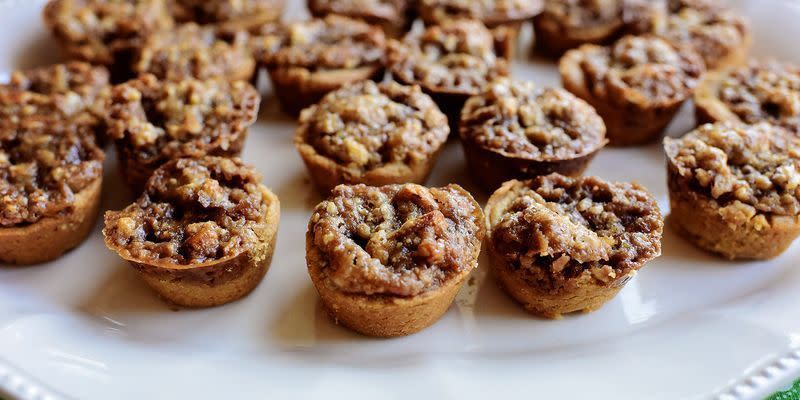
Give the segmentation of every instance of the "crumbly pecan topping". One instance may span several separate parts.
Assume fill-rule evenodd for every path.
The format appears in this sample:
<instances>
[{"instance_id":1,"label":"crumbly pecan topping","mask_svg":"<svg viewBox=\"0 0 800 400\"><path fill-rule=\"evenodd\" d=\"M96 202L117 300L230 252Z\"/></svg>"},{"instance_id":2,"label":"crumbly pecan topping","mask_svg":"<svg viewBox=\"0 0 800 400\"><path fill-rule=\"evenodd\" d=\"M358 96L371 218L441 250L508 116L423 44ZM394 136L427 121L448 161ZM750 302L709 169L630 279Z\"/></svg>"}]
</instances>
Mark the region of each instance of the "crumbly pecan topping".
<instances>
[{"instance_id":1,"label":"crumbly pecan topping","mask_svg":"<svg viewBox=\"0 0 800 400\"><path fill-rule=\"evenodd\" d=\"M516 182L509 195L513 197L504 204L500 219L493 222L491 238L494 248L510 267L518 272L522 278L546 291L569 290L577 278L588 274L600 284L608 285L617 284L648 261L660 255L663 220L655 199L642 187L634 183L610 183L594 177L570 178L555 174L523 182Z\"/></svg>"},{"instance_id":2,"label":"crumbly pecan topping","mask_svg":"<svg viewBox=\"0 0 800 400\"><path fill-rule=\"evenodd\" d=\"M254 44L258 59L269 67L291 68L296 67L311 70L350 69L374 65L382 63L385 55L385 35L381 29L357 20L335 15L330 15L325 18L293 23L282 26L266 25L255 32Z\"/></svg>"},{"instance_id":3,"label":"crumbly pecan topping","mask_svg":"<svg viewBox=\"0 0 800 400\"><path fill-rule=\"evenodd\" d=\"M149 181L143 194L132 204L120 211L110 211L105 214L105 227L104 232L106 243L127 259L148 263L187 265L204 263L237 256L260 241L259 226L265 223L270 205L264 187L260 184L262 177L256 170L237 159L214 157L206 157L198 159L179 159L166 164L157 170Z\"/></svg>"},{"instance_id":4,"label":"crumbly pecan topping","mask_svg":"<svg viewBox=\"0 0 800 400\"><path fill-rule=\"evenodd\" d=\"M441 113L431 98L422 92L418 86L408 87L393 82L380 84L368 80L342 88L329 94L318 104L305 110L300 117L301 129L305 129L305 142L313 146L318 153L346 167L366 171L394 163L413 164L424 162L440 149L447 139L449 132L446 116Z\"/></svg>"},{"instance_id":5,"label":"crumbly pecan topping","mask_svg":"<svg viewBox=\"0 0 800 400\"><path fill-rule=\"evenodd\" d=\"M149 37L143 46L134 69L139 73L150 73L161 79L178 80L189 77L200 79L221 78L242 76L242 71L252 71L256 65L252 56L244 33L228 35L222 33L213 27L201 27L193 23L188 23L175 30Z\"/></svg>"},{"instance_id":6,"label":"crumbly pecan topping","mask_svg":"<svg viewBox=\"0 0 800 400\"><path fill-rule=\"evenodd\" d=\"M542 10L543 4L541 0L420 0L419 7L424 18L428 21L440 23L449 19L458 18L474 19L487 22L500 22L520 20L533 17Z\"/></svg>"},{"instance_id":7,"label":"crumbly pecan topping","mask_svg":"<svg viewBox=\"0 0 800 400\"><path fill-rule=\"evenodd\" d=\"M254 15L265 14L281 16L286 0L172 0L168 0L173 14L176 20L183 22L191 21L202 24L212 24L231 21L239 19L245 19Z\"/></svg>"},{"instance_id":8,"label":"crumbly pecan topping","mask_svg":"<svg viewBox=\"0 0 800 400\"><path fill-rule=\"evenodd\" d=\"M623 100L636 104L668 105L685 100L692 92L704 70L704 63L694 51L678 47L663 39L653 36L626 36L609 47L585 45L575 51L579 51L581 55L581 66L590 90L596 97Z\"/></svg>"},{"instance_id":9,"label":"crumbly pecan topping","mask_svg":"<svg viewBox=\"0 0 800 400\"><path fill-rule=\"evenodd\" d=\"M369 295L378 294L401 296L414 296L439 287L452 277L475 266L484 232L482 211L467 192L456 185L430 189L414 184L377 187L341 185L334 189L330 198L316 206L309 225L309 239L325 261L323 272L331 284L345 292Z\"/></svg>"},{"instance_id":10,"label":"crumbly pecan topping","mask_svg":"<svg viewBox=\"0 0 800 400\"><path fill-rule=\"evenodd\" d=\"M84 60L109 64L113 62L115 52L135 47L140 39L155 32L172 26L172 20L167 10L164 0L53 0L47 6L44 14L45 20L55 36L70 47L70 54L80 54Z\"/></svg>"},{"instance_id":11,"label":"crumbly pecan topping","mask_svg":"<svg viewBox=\"0 0 800 400\"><path fill-rule=\"evenodd\" d=\"M229 155L230 149L240 147L248 128L255 120L259 103L259 95L251 85L243 81L230 82L220 79L204 80L186 79L179 81L162 81L149 74L117 86L112 90L108 121L110 137L116 141L117 149L147 165L155 167L171 159L186 157L197 157L205 155Z\"/></svg>"},{"instance_id":12,"label":"crumbly pecan topping","mask_svg":"<svg viewBox=\"0 0 800 400\"><path fill-rule=\"evenodd\" d=\"M778 127L765 123L754 125L729 125L720 123L705 125L679 139L665 138L665 148L669 161L670 171L679 187L673 188L680 192L689 191L701 194L713 199L723 208L730 206L748 213L751 217L759 213L794 216L800 215L800 140Z\"/></svg>"},{"instance_id":13,"label":"crumbly pecan topping","mask_svg":"<svg viewBox=\"0 0 800 400\"><path fill-rule=\"evenodd\" d=\"M308 4L309 8L315 13L324 15L331 14L338 14L371 21L400 22L406 19L409 8L409 0L309 0Z\"/></svg>"},{"instance_id":14,"label":"crumbly pecan topping","mask_svg":"<svg viewBox=\"0 0 800 400\"><path fill-rule=\"evenodd\" d=\"M43 218L60 216L73 210L75 198L77 194L102 176L103 152L95 145L93 135L80 131L80 127L55 124L43 119L27 119L24 124L8 124L0 130L0 227L11 227L35 223Z\"/></svg>"},{"instance_id":15,"label":"crumbly pecan topping","mask_svg":"<svg viewBox=\"0 0 800 400\"><path fill-rule=\"evenodd\" d=\"M733 113L744 122L750 124L765 121L782 126L795 133L800 133L800 67L792 64L770 61L768 62L752 62L747 66L736 68L725 73L720 80L716 95L727 107Z\"/></svg>"},{"instance_id":16,"label":"crumbly pecan topping","mask_svg":"<svg viewBox=\"0 0 800 400\"><path fill-rule=\"evenodd\" d=\"M605 127L602 119L589 104L562 89L546 88L537 88L533 83L502 79L489 84L481 95L473 97L466 103L462 116L460 127L463 139L470 140L486 148L505 153L513 156L545 160L561 160L573 158L593 152L604 145Z\"/></svg>"},{"instance_id":17,"label":"crumbly pecan topping","mask_svg":"<svg viewBox=\"0 0 800 400\"><path fill-rule=\"evenodd\" d=\"M432 92L451 92L475 95L490 81L510 74L509 68L505 60L496 55L494 37L488 29L479 22L467 20L451 20L440 25L427 28L423 34L410 34L402 42L390 41L388 56L391 71L396 78L407 83L415 83Z\"/></svg>"}]
</instances>

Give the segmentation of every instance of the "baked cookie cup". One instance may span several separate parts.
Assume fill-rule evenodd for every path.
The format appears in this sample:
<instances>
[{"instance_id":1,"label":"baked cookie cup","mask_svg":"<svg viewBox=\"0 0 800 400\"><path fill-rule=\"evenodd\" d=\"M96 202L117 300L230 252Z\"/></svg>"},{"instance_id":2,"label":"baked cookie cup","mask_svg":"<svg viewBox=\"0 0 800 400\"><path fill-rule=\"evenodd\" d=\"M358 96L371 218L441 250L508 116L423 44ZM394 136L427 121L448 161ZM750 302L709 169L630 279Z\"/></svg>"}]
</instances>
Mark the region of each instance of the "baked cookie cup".
<instances>
[{"instance_id":1,"label":"baked cookie cup","mask_svg":"<svg viewBox=\"0 0 800 400\"><path fill-rule=\"evenodd\" d=\"M0 262L15 264L34 264L53 260L83 242L94 226L99 211L103 173L102 168L104 155L94 142L94 137L89 132L80 132L74 127L59 125L48 119L37 121L27 120L11 129L0 128Z\"/></svg>"},{"instance_id":2,"label":"baked cookie cup","mask_svg":"<svg viewBox=\"0 0 800 400\"><path fill-rule=\"evenodd\" d=\"M559 70L564 87L593 106L604 120L610 144L616 146L630 146L644 144L658 139L667 126L671 122L682 105L691 95L698 81L705 70L702 59L692 49L679 47L663 39L652 36L627 36L607 47L588 44L567 52L559 61Z\"/></svg>"},{"instance_id":3,"label":"baked cookie cup","mask_svg":"<svg viewBox=\"0 0 800 400\"><path fill-rule=\"evenodd\" d=\"M413 6L415 0L308 0L307 5L309 10L314 17L321 18L331 14L340 15L359 20L382 28L387 37L398 38L406 34L412 27L416 11Z\"/></svg>"},{"instance_id":4,"label":"baked cookie cup","mask_svg":"<svg viewBox=\"0 0 800 400\"><path fill-rule=\"evenodd\" d=\"M462 113L459 130L461 140L471 175L486 191L491 192L501 186L503 182L513 179L526 179L556 172L568 176L580 176L594 157L606 143L604 122L590 105L565 90L556 88L537 88L533 83L516 81L503 78L488 84L483 93L468 100Z\"/></svg>"},{"instance_id":5,"label":"baked cookie cup","mask_svg":"<svg viewBox=\"0 0 800 400\"><path fill-rule=\"evenodd\" d=\"M324 95L345 85L364 80L381 80L384 74L385 42L384 32L379 28L360 21L336 15L330 15L324 18L292 23L281 26L264 26L254 33L253 44L259 64L265 67L272 82L274 91L277 95L285 111L296 116L305 108L320 101Z\"/></svg>"},{"instance_id":6,"label":"baked cookie cup","mask_svg":"<svg viewBox=\"0 0 800 400\"><path fill-rule=\"evenodd\" d=\"M172 17L180 23L194 22L198 24L209 25L214 25L228 29L247 29L280 20L285 8L286 0L167 0Z\"/></svg>"},{"instance_id":7,"label":"baked cookie cup","mask_svg":"<svg viewBox=\"0 0 800 400\"><path fill-rule=\"evenodd\" d=\"M771 259L783 253L800 234L800 140L781 128L765 123L754 125L732 125L719 123L705 125L679 139L665 138L664 146L667 155L668 181L671 210L669 222L686 239L700 248L730 259Z\"/></svg>"},{"instance_id":8,"label":"baked cookie cup","mask_svg":"<svg viewBox=\"0 0 800 400\"><path fill-rule=\"evenodd\" d=\"M327 193L339 184L356 184L361 183L371 186L380 186L397 183L424 183L446 142L450 132L446 116L440 112L434 101L417 86L404 86L394 82L377 84L371 81L363 81L337 90L329 94L319 103L303 111L295 136L294 143L309 172L314 183L322 193Z\"/></svg>"},{"instance_id":9,"label":"baked cookie cup","mask_svg":"<svg viewBox=\"0 0 800 400\"><path fill-rule=\"evenodd\" d=\"M796 134L800 134L800 108L796 104L796 100L800 94L800 67L792 64L773 61L752 61L748 65L724 70L707 73L698 85L694 95L695 113L698 125L717 122L755 124L761 122L767 122L784 128Z\"/></svg>"},{"instance_id":10,"label":"baked cookie cup","mask_svg":"<svg viewBox=\"0 0 800 400\"><path fill-rule=\"evenodd\" d=\"M106 246L132 265L148 286L167 302L184 307L208 307L222 305L239 299L250 293L262 280L270 265L275 246L280 216L279 199L261 183L261 175L253 168L236 159L213 157L174 160L160 167L148 182L144 193L132 204L120 211L106 212L104 234Z\"/></svg>"},{"instance_id":11,"label":"baked cookie cup","mask_svg":"<svg viewBox=\"0 0 800 400\"><path fill-rule=\"evenodd\" d=\"M555 174L526 181L508 181L490 197L486 207L488 233L486 242L492 272L503 289L529 312L542 317L554 319L573 312L588 312L596 310L612 299L633 276L649 261L660 255L663 220L655 199L642 187L634 183L610 183L594 177L572 178Z\"/></svg>"},{"instance_id":12,"label":"baked cookie cup","mask_svg":"<svg viewBox=\"0 0 800 400\"><path fill-rule=\"evenodd\" d=\"M545 0L542 12L533 19L535 38L535 50L549 57L559 57L568 50L584 44L607 44L619 37L625 25L625 11L627 4L632 1L620 0L600 1L561 0Z\"/></svg>"},{"instance_id":13,"label":"baked cookie cup","mask_svg":"<svg viewBox=\"0 0 800 400\"><path fill-rule=\"evenodd\" d=\"M233 157L240 154L250 127L256 118L260 102L259 93L246 81L229 81L222 79L210 79L202 80L187 78L177 81L161 80L150 74L145 74L136 79L114 87L111 94L107 118L108 132L115 145L121 173L126 182L135 192L140 191L155 169L168 161L179 158L202 157L207 155Z\"/></svg>"},{"instance_id":14,"label":"baked cookie cup","mask_svg":"<svg viewBox=\"0 0 800 400\"><path fill-rule=\"evenodd\" d=\"M335 188L329 198L318 205L312 215L306 236L307 262L309 274L326 310L337 323L365 335L381 337L393 337L415 333L435 323L448 309L470 272L477 267L480 248L485 232L482 211L470 194L455 184L440 188L427 188L414 184L380 186L342 185Z\"/></svg>"},{"instance_id":15,"label":"baked cookie cup","mask_svg":"<svg viewBox=\"0 0 800 400\"><path fill-rule=\"evenodd\" d=\"M172 28L174 23L164 0L132 0L118 1L96 0L50 0L44 8L43 13L44 23L62 50L67 59L83 61L97 65L103 65L109 68L113 81L120 82L133 77L131 67L144 39Z\"/></svg>"},{"instance_id":16,"label":"baked cookie cup","mask_svg":"<svg viewBox=\"0 0 800 400\"><path fill-rule=\"evenodd\" d=\"M463 105L469 97L480 93L486 84L497 78L510 76L510 66L498 53L498 48L493 33L477 20L448 20L439 25L430 27L421 33L410 33L401 41L391 40L388 47L388 66L394 80L407 85L418 85L431 96L450 120L451 132L456 132Z\"/></svg>"}]
</instances>

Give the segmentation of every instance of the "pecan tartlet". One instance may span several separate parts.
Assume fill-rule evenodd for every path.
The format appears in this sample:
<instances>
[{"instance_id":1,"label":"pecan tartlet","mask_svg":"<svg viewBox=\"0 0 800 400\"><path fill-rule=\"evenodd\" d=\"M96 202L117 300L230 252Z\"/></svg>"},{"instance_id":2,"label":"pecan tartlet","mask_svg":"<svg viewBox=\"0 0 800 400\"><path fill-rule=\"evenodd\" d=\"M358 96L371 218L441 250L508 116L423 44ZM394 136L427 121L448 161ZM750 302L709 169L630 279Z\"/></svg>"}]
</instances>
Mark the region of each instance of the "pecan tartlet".
<instances>
[{"instance_id":1,"label":"pecan tartlet","mask_svg":"<svg viewBox=\"0 0 800 400\"><path fill-rule=\"evenodd\" d=\"M461 140L472 177L486 190L493 191L506 181L513 179L525 179L557 172L563 175L574 176L581 175L595 155L605 144L605 126L602 119L590 105L565 90L558 88L537 88L533 83L513 81L505 78L489 84L483 93L468 100L463 110L459 129Z\"/></svg>"},{"instance_id":2,"label":"pecan tartlet","mask_svg":"<svg viewBox=\"0 0 800 400\"><path fill-rule=\"evenodd\" d=\"M670 221L685 238L699 247L730 259L768 259L781 255L800 233L800 139L780 128L767 123L749 125L705 124L680 139L667 138L664 145L668 160L668 178L671 210Z\"/></svg>"},{"instance_id":3,"label":"pecan tartlet","mask_svg":"<svg viewBox=\"0 0 800 400\"><path fill-rule=\"evenodd\" d=\"M71 59L80 60L109 67L115 82L127 79L131 74L130 66L144 39L161 31L172 27L173 21L163 0L125 0L117 1L95 0L50 0L43 12L44 21L67 57Z\"/></svg>"},{"instance_id":4,"label":"pecan tartlet","mask_svg":"<svg viewBox=\"0 0 800 400\"><path fill-rule=\"evenodd\" d=\"M750 29L746 19L727 7L719 0L659 0L665 3L664 7L651 9L651 17L638 30L652 33L682 46L691 47L702 56L709 70L717 70L744 64L747 58L751 41Z\"/></svg>"},{"instance_id":5,"label":"pecan tartlet","mask_svg":"<svg viewBox=\"0 0 800 400\"><path fill-rule=\"evenodd\" d=\"M9 83L0 84L0 129L8 125L18 123L20 118L49 118L55 123L86 127L80 132L88 132L97 136L98 143L104 143L105 133L103 116L103 106L110 90L109 81L109 74L106 68L74 61L66 63L12 72Z\"/></svg>"},{"instance_id":6,"label":"pecan tartlet","mask_svg":"<svg viewBox=\"0 0 800 400\"><path fill-rule=\"evenodd\" d=\"M448 121L430 97L417 86L404 86L394 82L378 84L371 81L364 81L330 92L320 103L302 111L294 142L315 184L323 193L327 193L337 185L362 183L372 186L378 186L396 183L424 183L447 140L449 133Z\"/></svg>"},{"instance_id":7,"label":"pecan tartlet","mask_svg":"<svg viewBox=\"0 0 800 400\"><path fill-rule=\"evenodd\" d=\"M150 73L160 79L177 80L192 77L202 80L214 78L222 78L230 80L252 80L255 69L255 62L248 44L248 39L243 32L239 34L233 33L229 35L214 27L201 27L194 23L187 23L177 29L146 38L133 69L139 74Z\"/></svg>"},{"instance_id":8,"label":"pecan tartlet","mask_svg":"<svg viewBox=\"0 0 800 400\"><path fill-rule=\"evenodd\" d=\"M94 136L90 133L80 131L86 127L54 123L50 119L25 118L14 124L7 124L0 128L0 263L31 264L53 260L83 242L92 229L99 211L103 173L103 152L95 145Z\"/></svg>"},{"instance_id":9,"label":"pecan tartlet","mask_svg":"<svg viewBox=\"0 0 800 400\"><path fill-rule=\"evenodd\" d=\"M254 43L257 61L265 66L284 109L291 114L297 114L305 108L317 102L326 94L344 85L358 81L370 79L378 80L383 77L385 52L385 34L381 29L361 21L335 15L330 15L325 18L293 23L283 26L265 26L255 33Z\"/></svg>"},{"instance_id":10,"label":"pecan tartlet","mask_svg":"<svg viewBox=\"0 0 800 400\"><path fill-rule=\"evenodd\" d=\"M487 244L492 271L505 291L532 313L547 318L559 318L564 314L597 310L614 297L629 280L649 261L660 255L663 220L656 201L646 189L634 183L611 183L595 177L570 178L555 174L526 181L509 181L491 196L486 207L489 230Z\"/></svg>"},{"instance_id":11,"label":"pecan tartlet","mask_svg":"<svg viewBox=\"0 0 800 400\"><path fill-rule=\"evenodd\" d=\"M287 0L167 0L170 10L175 20L182 23L191 22L235 28L247 28L278 21L282 16Z\"/></svg>"},{"instance_id":12,"label":"pecan tartlet","mask_svg":"<svg viewBox=\"0 0 800 400\"><path fill-rule=\"evenodd\" d=\"M401 37L411 28L415 11L411 4L417 0L308 0L308 7L312 15L316 17L324 17L330 14L335 14L365 21L370 24L382 27L388 37Z\"/></svg>"},{"instance_id":13,"label":"pecan tartlet","mask_svg":"<svg viewBox=\"0 0 800 400\"><path fill-rule=\"evenodd\" d=\"M760 122L767 122L783 127L796 134L800 134L800 69L797 65L772 61L761 62L753 61L749 65L717 72L707 73L698 85L694 97L696 116L698 124L720 122L754 124Z\"/></svg>"},{"instance_id":14,"label":"pecan tartlet","mask_svg":"<svg viewBox=\"0 0 800 400\"><path fill-rule=\"evenodd\" d=\"M113 88L108 113L109 136L114 140L122 174L128 184L135 190L140 189L155 169L169 160L186 157L197 157L208 155L231 157L240 155L250 125L255 121L260 101L258 93L249 83L242 81L229 82L219 79L200 81L192 78L179 81L162 81L148 74Z\"/></svg>"},{"instance_id":15,"label":"pecan tartlet","mask_svg":"<svg viewBox=\"0 0 800 400\"><path fill-rule=\"evenodd\" d=\"M612 145L636 145L655 140L672 120L683 103L691 96L698 81L705 70L702 58L689 48L683 48L658 37L648 35L644 36L627 36L608 47L587 44L567 52L560 61L559 69L564 87L593 106L604 120L607 128L607 135Z\"/></svg>"},{"instance_id":16,"label":"pecan tartlet","mask_svg":"<svg viewBox=\"0 0 800 400\"><path fill-rule=\"evenodd\" d=\"M262 177L256 170L236 159L206 156L202 158L173 160L159 168L147 183L144 193L132 204L120 211L106 211L103 233L107 247L131 264L149 286L161 297L171 303L186 307L211 307L231 302L247 295L261 282L270 264L274 250L280 216L279 199L261 183Z\"/></svg>"},{"instance_id":17,"label":"pecan tartlet","mask_svg":"<svg viewBox=\"0 0 800 400\"><path fill-rule=\"evenodd\" d=\"M510 75L510 68L506 60L498 56L494 35L480 22L469 20L449 20L440 25L430 27L421 33L412 33L405 37L403 41L390 41L388 48L388 65L394 79L408 85L417 84L436 101L443 112L450 118L451 128L456 127L463 105L469 97L480 93L486 84L497 78Z\"/></svg>"},{"instance_id":18,"label":"pecan tartlet","mask_svg":"<svg viewBox=\"0 0 800 400\"><path fill-rule=\"evenodd\" d=\"M310 276L329 314L340 324L365 335L385 337L406 335L417 332L433 324L446 312L468 275L476 267L485 229L481 208L467 191L456 185L430 189L414 184L377 187L341 185L335 188L329 198L316 207L309 223L306 239L307 263Z\"/></svg>"},{"instance_id":19,"label":"pecan tartlet","mask_svg":"<svg viewBox=\"0 0 800 400\"><path fill-rule=\"evenodd\" d=\"M506 58L512 58L521 23L528 21L542 11L544 4L544 0L418 0L419 15L428 26L441 24L452 19L470 19L482 22L489 28L495 30L495 33L506 38L507 42L505 54Z\"/></svg>"}]
</instances>

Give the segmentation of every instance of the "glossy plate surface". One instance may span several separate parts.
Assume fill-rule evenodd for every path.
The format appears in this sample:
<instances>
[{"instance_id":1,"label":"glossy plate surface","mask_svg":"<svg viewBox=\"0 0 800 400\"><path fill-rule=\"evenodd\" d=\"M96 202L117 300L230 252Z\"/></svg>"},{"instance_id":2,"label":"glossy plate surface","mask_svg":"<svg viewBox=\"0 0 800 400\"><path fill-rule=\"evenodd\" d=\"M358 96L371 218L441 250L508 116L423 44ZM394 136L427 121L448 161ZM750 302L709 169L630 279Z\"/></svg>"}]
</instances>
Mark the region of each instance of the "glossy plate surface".
<instances>
[{"instance_id":1,"label":"glossy plate surface","mask_svg":"<svg viewBox=\"0 0 800 400\"><path fill-rule=\"evenodd\" d=\"M664 255L644 268L614 301L596 313L549 321L532 318L506 297L486 275L485 260L442 321L413 337L379 341L358 336L334 325L321 309L306 272L304 257L304 233L311 207L320 200L310 187L304 168L290 141L294 122L280 112L271 93L264 98L259 121L251 131L243 158L263 171L266 183L280 196L283 208L277 246L272 268L259 288L244 300L222 307L202 311L172 310L157 299L123 261L103 247L99 224L89 241L56 262L27 268L0 267L0 393L24 399L94 399L191 398L195 400L237 397L284 398L482 398L524 394L526 398L661 399L691 398L758 399L800 374L800 271L797 267L800 245L796 245L779 259L764 263L730 263L707 255L691 247L668 228L664 238ZM39 11L44 1L0 1L0 79L6 79L10 70L58 61L58 53L41 26ZM800 61L795 38L800 37L800 2L774 0L737 1L735 5L752 18L756 56ZM641 148L604 150L588 171L607 179L640 181L656 195L666 215L667 207L664 160L659 144ZM473 191L458 143L450 143L435 169L430 185L456 182ZM117 210L133 199L120 182L113 154L108 154L103 207ZM553 64L525 59L515 63L514 76L546 85L559 85ZM672 135L685 133L693 122L689 106L669 129ZM305 15L298 1L290 1L289 19Z\"/></svg>"}]
</instances>

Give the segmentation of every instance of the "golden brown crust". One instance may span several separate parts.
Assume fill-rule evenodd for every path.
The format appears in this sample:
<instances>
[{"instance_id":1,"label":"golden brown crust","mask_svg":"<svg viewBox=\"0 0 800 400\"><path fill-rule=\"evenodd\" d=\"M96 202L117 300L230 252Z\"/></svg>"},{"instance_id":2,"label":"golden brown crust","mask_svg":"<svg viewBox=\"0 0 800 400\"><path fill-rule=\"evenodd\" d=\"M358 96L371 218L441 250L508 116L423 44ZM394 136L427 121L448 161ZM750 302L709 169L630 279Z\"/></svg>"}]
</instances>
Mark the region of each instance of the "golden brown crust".
<instances>
[{"instance_id":1,"label":"golden brown crust","mask_svg":"<svg viewBox=\"0 0 800 400\"><path fill-rule=\"evenodd\" d=\"M470 98L462 113L459 130L461 140L472 176L487 190L492 191L509 179L523 179L555 172L568 176L579 176L605 143L605 125L594 109L582 100L562 89L536 88L533 84L500 79L490 84L481 95Z\"/></svg>"},{"instance_id":2,"label":"golden brown crust","mask_svg":"<svg viewBox=\"0 0 800 400\"><path fill-rule=\"evenodd\" d=\"M107 247L129 262L152 288L164 299L175 304L188 307L206 307L219 305L241 298L256 287L266 272L273 254L280 215L279 199L260 183L261 175L238 160L215 157L206 157L201 159L183 159L173 161L159 168L149 181L144 194L133 204L121 211L107 213L103 232Z\"/></svg>"},{"instance_id":3,"label":"golden brown crust","mask_svg":"<svg viewBox=\"0 0 800 400\"><path fill-rule=\"evenodd\" d=\"M699 247L731 259L767 259L780 255L800 233L800 158L798 140L779 128L766 124L752 126L716 124L703 126L680 139L665 139L665 149L668 159L668 180L672 214L669 220L684 237Z\"/></svg>"},{"instance_id":4,"label":"golden brown crust","mask_svg":"<svg viewBox=\"0 0 800 400\"><path fill-rule=\"evenodd\" d=\"M94 227L99 212L101 195L102 178L98 178L91 184L76 194L71 211L65 214L43 218L34 223L28 225L11 227L0 227L0 262L23 265L40 263L53 260L82 243L91 232Z\"/></svg>"},{"instance_id":5,"label":"golden brown crust","mask_svg":"<svg viewBox=\"0 0 800 400\"><path fill-rule=\"evenodd\" d=\"M367 79L379 80L383 76L385 52L385 35L381 29L353 19L336 15L330 15L324 18L316 18L308 21L292 23L284 26L266 25L253 32L254 38L252 42L255 49L257 61L266 68L284 109L291 114L298 114L303 109L317 102L327 93L349 83Z\"/></svg>"},{"instance_id":6,"label":"golden brown crust","mask_svg":"<svg viewBox=\"0 0 800 400\"><path fill-rule=\"evenodd\" d=\"M416 86L409 87L394 83L375 84L369 80L339 89L329 94L318 104L306 109L301 115L294 142L311 175L312 179L321 192L326 193L339 184L353 184L362 183L372 186L380 186L396 183L424 183L445 143L449 133L446 117L440 112L433 101Z\"/></svg>"},{"instance_id":7,"label":"golden brown crust","mask_svg":"<svg viewBox=\"0 0 800 400\"><path fill-rule=\"evenodd\" d=\"M621 146L637 145L655 140L672 120L682 105L690 96L699 78L704 71L703 62L693 50L679 47L654 36L626 36L609 47L585 45L567 52L559 61L559 71L565 88L592 105L603 118L607 128L607 135L612 145Z\"/></svg>"},{"instance_id":8,"label":"golden brown crust","mask_svg":"<svg viewBox=\"0 0 800 400\"><path fill-rule=\"evenodd\" d=\"M529 311L547 318L558 318L563 314L579 311L586 312L596 310L613 297L645 263L659 255L663 221L655 200L642 188L634 184L609 183L592 177L575 180L554 174L529 181L509 181L493 194L486 206L487 224L489 228L486 244L488 248L492 270L503 288Z\"/></svg>"},{"instance_id":9,"label":"golden brown crust","mask_svg":"<svg viewBox=\"0 0 800 400\"><path fill-rule=\"evenodd\" d=\"M331 316L338 322L361 333L374 336L398 336L416 332L435 322L447 309L467 276L475 268L485 230L481 208L466 191L455 185L439 189L428 189L415 184L386 186L378 188L361 185L337 187L329 200L320 204L312 216L306 236L307 260L310 276Z\"/></svg>"}]
</instances>

